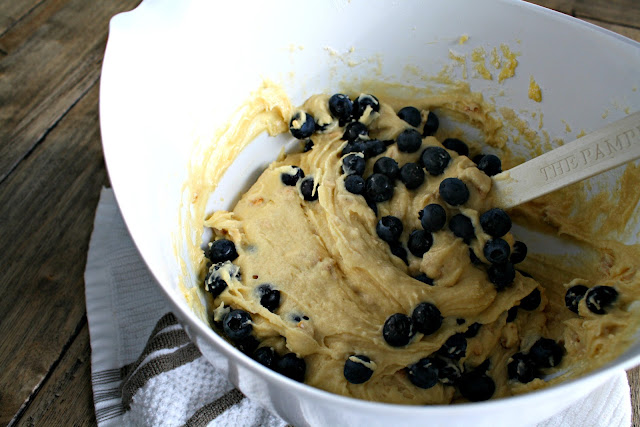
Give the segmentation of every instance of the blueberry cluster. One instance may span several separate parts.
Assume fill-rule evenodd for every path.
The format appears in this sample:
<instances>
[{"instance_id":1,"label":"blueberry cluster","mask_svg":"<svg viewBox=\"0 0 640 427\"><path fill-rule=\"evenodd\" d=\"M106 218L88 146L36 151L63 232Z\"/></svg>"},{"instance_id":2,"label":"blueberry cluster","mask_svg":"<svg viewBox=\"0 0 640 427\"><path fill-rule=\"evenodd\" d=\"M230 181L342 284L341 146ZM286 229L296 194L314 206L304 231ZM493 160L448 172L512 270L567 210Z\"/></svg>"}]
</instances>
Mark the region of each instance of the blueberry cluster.
<instances>
[{"instance_id":1,"label":"blueberry cluster","mask_svg":"<svg viewBox=\"0 0 640 427\"><path fill-rule=\"evenodd\" d=\"M306 366L304 359L298 357L293 353L284 354L281 358L272 347L259 347L260 343L253 335L253 325L251 315L242 309L234 309L230 307L224 307L226 313L220 322L213 321L227 338L233 342L243 352L249 355L262 364L288 377L300 382L304 381ZM230 263L239 256L234 243L226 238L213 241L205 251L205 255L212 264L205 278L204 285L206 290L216 299L228 286L220 273L225 267L231 276L240 281L241 277L238 265ZM271 312L275 312L279 308L281 296L279 290L274 289L273 285L265 283L256 288L257 297L261 305ZM283 176L283 183L287 184Z\"/></svg>"},{"instance_id":2,"label":"blueberry cluster","mask_svg":"<svg viewBox=\"0 0 640 427\"><path fill-rule=\"evenodd\" d=\"M382 331L384 340L391 346L396 347L406 346L417 332L427 335L435 333L442 325L443 318L439 310L434 304L427 302L420 302L414 309L411 317L401 313L396 313L387 318ZM466 349L466 341L463 349Z\"/></svg>"},{"instance_id":3,"label":"blueberry cluster","mask_svg":"<svg viewBox=\"0 0 640 427\"><path fill-rule=\"evenodd\" d=\"M419 361L407 367L407 375L411 383L419 388L428 389L434 386L439 382L444 385L452 386L456 387L462 396L471 401L480 401L487 400L492 397L495 391L495 383L486 373L488 366L488 360L479 366L464 372L453 359L439 354L420 359Z\"/></svg>"},{"instance_id":4,"label":"blueberry cluster","mask_svg":"<svg viewBox=\"0 0 640 427\"><path fill-rule=\"evenodd\" d=\"M581 300L585 299L587 309L592 313L601 315L606 314L608 310L616 301L618 297L618 292L613 286L595 286L591 288L578 284L568 289L565 295L565 303L568 309L579 315L578 306Z\"/></svg>"},{"instance_id":5,"label":"blueberry cluster","mask_svg":"<svg viewBox=\"0 0 640 427\"><path fill-rule=\"evenodd\" d=\"M299 166L292 166L292 170L281 174L281 182L287 186L297 186L300 181L299 190L305 201L314 201L318 199L318 192L312 177L306 177L304 172Z\"/></svg>"},{"instance_id":6,"label":"blueberry cluster","mask_svg":"<svg viewBox=\"0 0 640 427\"><path fill-rule=\"evenodd\" d=\"M486 242L483 248L483 255L491 265L489 267L487 271L489 279L494 285L498 291L500 291L511 285L515 278L515 269L514 264L522 262L526 256L527 248L523 242L515 242L513 254L508 243L502 237L510 231L512 224L510 217L506 212L498 208L493 208L481 215L479 219L482 230L493 238Z\"/></svg>"},{"instance_id":7,"label":"blueberry cluster","mask_svg":"<svg viewBox=\"0 0 640 427\"><path fill-rule=\"evenodd\" d=\"M510 379L523 383L528 383L537 378L542 378L542 374L541 369L554 367L561 363L564 352L563 347L552 339L546 338L541 338L526 352L519 352L514 354L511 358L507 366L507 374Z\"/></svg>"}]
</instances>

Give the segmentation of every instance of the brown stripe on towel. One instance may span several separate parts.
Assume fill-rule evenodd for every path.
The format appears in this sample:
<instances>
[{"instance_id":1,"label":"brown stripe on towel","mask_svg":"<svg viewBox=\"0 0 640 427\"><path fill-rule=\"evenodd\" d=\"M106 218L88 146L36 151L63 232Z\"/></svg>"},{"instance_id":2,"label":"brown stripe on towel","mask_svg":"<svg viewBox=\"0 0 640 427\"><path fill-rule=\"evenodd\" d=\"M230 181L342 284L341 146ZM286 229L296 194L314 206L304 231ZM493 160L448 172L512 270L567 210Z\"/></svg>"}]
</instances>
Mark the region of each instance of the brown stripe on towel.
<instances>
[{"instance_id":1,"label":"brown stripe on towel","mask_svg":"<svg viewBox=\"0 0 640 427\"><path fill-rule=\"evenodd\" d=\"M120 369L121 379L123 379L135 371L146 358L152 353L160 350L180 347L190 342L189 338L186 334L183 329L178 329L166 332L162 332L150 338L141 354L135 362L124 366Z\"/></svg>"},{"instance_id":2,"label":"brown stripe on towel","mask_svg":"<svg viewBox=\"0 0 640 427\"><path fill-rule=\"evenodd\" d=\"M206 426L213 420L230 408L242 401L245 397L239 390L233 389L214 401L202 407L193 414L187 421L183 427L195 427Z\"/></svg>"},{"instance_id":3,"label":"brown stripe on towel","mask_svg":"<svg viewBox=\"0 0 640 427\"><path fill-rule=\"evenodd\" d=\"M125 411L129 410L133 397L137 391L147 383L153 377L163 373L174 369L193 361L202 355L194 344L191 343L178 349L171 353L160 356L151 360L143 365L128 378L123 382L122 403Z\"/></svg>"},{"instance_id":4,"label":"brown stripe on towel","mask_svg":"<svg viewBox=\"0 0 640 427\"><path fill-rule=\"evenodd\" d=\"M96 421L99 423L103 422L116 417L120 416L124 414L124 410L121 404L119 402L118 404L98 409L96 409Z\"/></svg>"},{"instance_id":5,"label":"brown stripe on towel","mask_svg":"<svg viewBox=\"0 0 640 427\"><path fill-rule=\"evenodd\" d=\"M117 381L120 381L122 378L121 373L121 369L117 368L113 368L115 369L110 369L96 372L91 374L92 381L92 385L94 386L106 384Z\"/></svg>"}]
</instances>

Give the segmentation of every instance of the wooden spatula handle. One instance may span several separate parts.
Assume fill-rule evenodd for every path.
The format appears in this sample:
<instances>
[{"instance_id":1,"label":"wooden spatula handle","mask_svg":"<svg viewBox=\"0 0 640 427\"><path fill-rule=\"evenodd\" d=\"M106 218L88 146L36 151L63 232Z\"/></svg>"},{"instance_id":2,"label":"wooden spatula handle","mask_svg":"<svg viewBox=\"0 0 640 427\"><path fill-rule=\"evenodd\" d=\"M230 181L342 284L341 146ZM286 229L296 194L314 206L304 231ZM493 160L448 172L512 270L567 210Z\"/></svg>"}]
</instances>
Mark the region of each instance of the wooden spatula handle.
<instances>
[{"instance_id":1,"label":"wooden spatula handle","mask_svg":"<svg viewBox=\"0 0 640 427\"><path fill-rule=\"evenodd\" d=\"M496 207L509 208L621 165L630 161L640 158L640 112L635 113L571 142L539 156L520 165L493 177L493 191Z\"/></svg>"}]
</instances>

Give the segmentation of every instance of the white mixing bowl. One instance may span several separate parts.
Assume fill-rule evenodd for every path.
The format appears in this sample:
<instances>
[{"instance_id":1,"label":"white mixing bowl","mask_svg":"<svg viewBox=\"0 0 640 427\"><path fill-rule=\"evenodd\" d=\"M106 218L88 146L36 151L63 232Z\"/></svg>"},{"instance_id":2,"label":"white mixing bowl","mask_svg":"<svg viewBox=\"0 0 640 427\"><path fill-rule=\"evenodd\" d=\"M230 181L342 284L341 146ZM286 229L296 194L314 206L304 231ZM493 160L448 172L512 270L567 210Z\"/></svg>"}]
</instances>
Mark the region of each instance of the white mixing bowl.
<instances>
[{"instance_id":1,"label":"white mixing bowl","mask_svg":"<svg viewBox=\"0 0 640 427\"><path fill-rule=\"evenodd\" d=\"M224 123L265 77L280 83L298 105L310 94L337 91L345 81L356 85L361 78L422 86L421 75L436 75L449 60L450 51L468 53L475 47L491 48L504 43L519 54L516 76L501 83L474 78L471 66L468 72L471 88L489 95L505 94L495 99L497 104L544 114L544 128L552 136L572 140L580 130L593 130L640 108L640 44L592 25L527 3L503 0L394 1L374 0L337 0L317 2L269 1L145 0L136 10L113 17L102 73L100 101L101 125L105 158L117 200L134 241L188 333L207 359L224 372L241 391L296 426L315 425L502 425L523 425L547 418L593 390L618 370L629 368L640 362L640 339L617 360L581 378L525 395L480 403L419 407L375 403L338 396L292 381L256 363L221 338L193 313L177 287L180 268L171 237L176 236L181 193L193 142L205 129L213 130ZM276 157L278 147L287 137L263 138L255 142L263 145L237 175L251 176ZM232 185L220 188L218 208L229 208L239 189ZM543 89L543 102L538 104L526 97L531 75ZM463 34L470 35L467 44L457 43Z\"/></svg>"}]
</instances>

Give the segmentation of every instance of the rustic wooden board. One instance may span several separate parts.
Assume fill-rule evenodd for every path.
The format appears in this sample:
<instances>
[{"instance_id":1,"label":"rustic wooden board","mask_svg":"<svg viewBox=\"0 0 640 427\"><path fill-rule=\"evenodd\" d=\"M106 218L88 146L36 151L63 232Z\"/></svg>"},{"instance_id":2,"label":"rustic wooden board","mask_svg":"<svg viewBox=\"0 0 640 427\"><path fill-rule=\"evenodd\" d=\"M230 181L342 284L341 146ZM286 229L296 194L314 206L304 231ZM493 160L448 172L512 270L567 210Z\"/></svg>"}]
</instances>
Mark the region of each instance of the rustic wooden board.
<instances>
[{"instance_id":1,"label":"rustic wooden board","mask_svg":"<svg viewBox=\"0 0 640 427\"><path fill-rule=\"evenodd\" d=\"M83 276L87 248L100 186L108 181L102 160L97 117L97 85L110 15L136 7L140 0L1 0L0 5L0 177L0 217L3 225L0 229L0 311L0 335L3 339L0 351L0 424L53 425L95 425L91 394L88 332L84 312L84 285ZM579 17L640 41L640 0L534 0L539 4ZM635 424L640 426L640 367L629 371Z\"/></svg>"},{"instance_id":2,"label":"rustic wooden board","mask_svg":"<svg viewBox=\"0 0 640 427\"><path fill-rule=\"evenodd\" d=\"M640 1L636 0L576 0L575 16L581 18L590 18L614 24L624 25L633 27L640 28Z\"/></svg>"},{"instance_id":3,"label":"rustic wooden board","mask_svg":"<svg viewBox=\"0 0 640 427\"><path fill-rule=\"evenodd\" d=\"M582 18L586 21L607 29L634 40L640 42L640 28L638 28L604 22L596 19L592 19Z\"/></svg>"},{"instance_id":4,"label":"rustic wooden board","mask_svg":"<svg viewBox=\"0 0 640 427\"><path fill-rule=\"evenodd\" d=\"M632 426L640 426L640 367L637 367L628 371L627 372L627 377L629 381L631 394L631 400L633 416L632 421Z\"/></svg>"},{"instance_id":5,"label":"rustic wooden board","mask_svg":"<svg viewBox=\"0 0 640 427\"><path fill-rule=\"evenodd\" d=\"M47 24L47 21L71 0L39 0L37 5L32 8L25 16L21 18L19 22L0 35L0 48L7 54L15 50L26 41L41 27ZM16 2L4 2L7 3L18 3Z\"/></svg>"},{"instance_id":6,"label":"rustic wooden board","mask_svg":"<svg viewBox=\"0 0 640 427\"><path fill-rule=\"evenodd\" d=\"M0 264L3 268L0 284L0 333L3 342L0 348L0 385L0 426L8 423L40 385L60 356L82 321L85 311L83 276L89 240L100 188L108 182L101 151L98 120L98 85L94 84L90 90L49 134L44 142L22 162L0 186L0 217L7 226L0 227Z\"/></svg>"},{"instance_id":7,"label":"rustic wooden board","mask_svg":"<svg viewBox=\"0 0 640 427\"><path fill-rule=\"evenodd\" d=\"M41 388L20 420L20 425L33 426L43 425L58 426L87 426L96 424L90 377L91 370L90 355L90 346L88 326L85 319L81 330L56 368Z\"/></svg>"},{"instance_id":8,"label":"rustic wooden board","mask_svg":"<svg viewBox=\"0 0 640 427\"><path fill-rule=\"evenodd\" d=\"M18 23L36 7L43 0L21 0L19 1L4 1L0 2L0 36Z\"/></svg>"},{"instance_id":9,"label":"rustic wooden board","mask_svg":"<svg viewBox=\"0 0 640 427\"><path fill-rule=\"evenodd\" d=\"M107 35L108 21L113 14L133 8L140 0L102 0L98 2L89 2L85 0L71 0L65 4L21 44L0 62L0 106L0 141L4 141L0 148L0 183L29 152L34 148L73 105L98 79Z\"/></svg>"},{"instance_id":10,"label":"rustic wooden board","mask_svg":"<svg viewBox=\"0 0 640 427\"><path fill-rule=\"evenodd\" d=\"M574 16L581 18L588 18L619 25L624 25L637 28L640 28L640 1L636 0L527 0L527 1Z\"/></svg>"}]
</instances>

